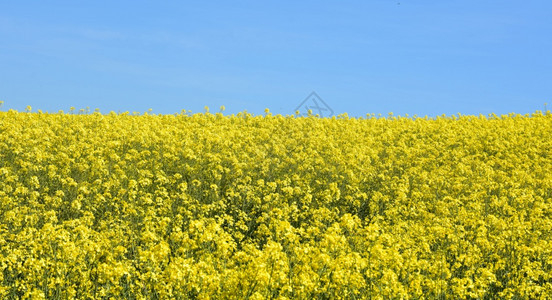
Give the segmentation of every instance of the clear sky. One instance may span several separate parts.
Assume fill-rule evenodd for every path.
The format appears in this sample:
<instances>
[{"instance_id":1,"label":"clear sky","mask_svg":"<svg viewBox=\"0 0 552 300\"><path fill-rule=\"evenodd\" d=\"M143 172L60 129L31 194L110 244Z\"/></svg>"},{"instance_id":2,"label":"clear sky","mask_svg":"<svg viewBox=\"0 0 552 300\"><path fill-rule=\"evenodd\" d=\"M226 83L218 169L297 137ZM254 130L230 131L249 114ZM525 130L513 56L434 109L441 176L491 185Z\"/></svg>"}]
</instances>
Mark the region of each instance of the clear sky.
<instances>
[{"instance_id":1,"label":"clear sky","mask_svg":"<svg viewBox=\"0 0 552 300\"><path fill-rule=\"evenodd\" d=\"M292 114L298 105L314 90L336 114L347 112L350 116L363 116L367 113L430 116L448 114L528 113L543 109L547 101L552 108L552 2L541 0L514 1L434 0L292 1L26 1L0 0L0 100L5 102L1 110L13 109L24 110L27 105L50 112L68 111L70 107L98 109L102 112L116 111L144 112L151 108L154 113L173 114L185 109L201 113L207 105L213 113L223 104L228 115L242 110L261 115L266 107L274 114Z\"/></svg>"}]
</instances>

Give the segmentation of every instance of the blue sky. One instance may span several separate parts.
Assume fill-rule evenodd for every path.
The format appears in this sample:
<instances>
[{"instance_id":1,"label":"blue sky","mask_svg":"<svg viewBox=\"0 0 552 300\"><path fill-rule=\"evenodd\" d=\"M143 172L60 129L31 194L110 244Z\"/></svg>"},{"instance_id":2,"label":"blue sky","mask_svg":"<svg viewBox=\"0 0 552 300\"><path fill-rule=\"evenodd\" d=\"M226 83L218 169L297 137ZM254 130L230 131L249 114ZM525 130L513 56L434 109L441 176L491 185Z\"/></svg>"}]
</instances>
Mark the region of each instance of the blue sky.
<instances>
[{"instance_id":1,"label":"blue sky","mask_svg":"<svg viewBox=\"0 0 552 300\"><path fill-rule=\"evenodd\" d=\"M544 109L544 102L552 103L552 1L427 1L423 0L315 1L44 1L0 1L0 100L5 102L2 110L13 109L24 110L27 105L50 112L89 107L107 113L111 111L144 112L151 108L154 113L172 114L185 109L201 113L207 105L213 113L223 104L229 114L245 110L261 115L266 107L276 114L292 114L297 106L314 90L336 114L347 112L350 116L363 116L367 113L430 116L448 114L528 113Z\"/></svg>"}]
</instances>

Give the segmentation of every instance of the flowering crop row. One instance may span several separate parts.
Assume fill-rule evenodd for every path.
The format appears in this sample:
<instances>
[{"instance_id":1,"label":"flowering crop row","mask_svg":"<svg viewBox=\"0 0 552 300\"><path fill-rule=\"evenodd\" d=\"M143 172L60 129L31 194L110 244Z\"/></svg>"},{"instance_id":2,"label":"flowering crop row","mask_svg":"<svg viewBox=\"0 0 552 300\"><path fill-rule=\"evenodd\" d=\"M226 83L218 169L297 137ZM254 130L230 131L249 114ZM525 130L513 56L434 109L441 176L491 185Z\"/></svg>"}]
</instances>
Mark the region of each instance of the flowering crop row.
<instances>
[{"instance_id":1,"label":"flowering crop row","mask_svg":"<svg viewBox=\"0 0 552 300\"><path fill-rule=\"evenodd\" d=\"M341 299L434 298L451 299L488 298L551 299L552 289L552 115L538 112L531 115L438 117L434 119L394 117L382 118L332 118L236 115L206 114L147 115L109 114L55 114L8 111L0 113L0 299L30 298L77 299Z\"/></svg>"}]
</instances>

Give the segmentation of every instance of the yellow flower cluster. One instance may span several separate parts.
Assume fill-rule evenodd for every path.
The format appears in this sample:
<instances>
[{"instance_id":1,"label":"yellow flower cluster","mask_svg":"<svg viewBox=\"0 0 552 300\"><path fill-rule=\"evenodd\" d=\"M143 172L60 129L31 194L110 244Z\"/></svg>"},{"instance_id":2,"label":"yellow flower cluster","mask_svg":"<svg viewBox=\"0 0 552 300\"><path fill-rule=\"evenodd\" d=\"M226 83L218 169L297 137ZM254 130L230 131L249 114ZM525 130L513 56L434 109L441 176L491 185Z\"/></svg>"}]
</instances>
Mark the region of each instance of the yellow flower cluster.
<instances>
[{"instance_id":1,"label":"yellow flower cluster","mask_svg":"<svg viewBox=\"0 0 552 300\"><path fill-rule=\"evenodd\" d=\"M5 299L174 299L496 299L551 299L552 291L552 115L539 112L529 115L458 116L430 118L388 117L350 118L346 115L330 118L240 114L229 116L211 113L170 115L33 113L29 112L0 112L0 298Z\"/></svg>"}]
</instances>

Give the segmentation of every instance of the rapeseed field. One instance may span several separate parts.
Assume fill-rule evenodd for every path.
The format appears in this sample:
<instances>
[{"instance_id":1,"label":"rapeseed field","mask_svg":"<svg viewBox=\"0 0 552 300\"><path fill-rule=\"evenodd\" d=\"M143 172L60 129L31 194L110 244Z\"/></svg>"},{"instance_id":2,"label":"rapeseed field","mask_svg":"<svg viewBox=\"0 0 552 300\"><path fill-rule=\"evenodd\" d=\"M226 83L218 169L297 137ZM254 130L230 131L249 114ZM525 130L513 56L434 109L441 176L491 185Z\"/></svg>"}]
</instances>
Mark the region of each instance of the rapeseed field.
<instances>
[{"instance_id":1,"label":"rapeseed field","mask_svg":"<svg viewBox=\"0 0 552 300\"><path fill-rule=\"evenodd\" d=\"M381 117L351 118L346 115L330 118L271 115L254 116L245 112L229 116L218 113L159 115L149 114L39 113L0 111L0 299L10 299L551 299L552 295L552 114L539 112L528 115L446 116L431 118L403 117Z\"/></svg>"}]
</instances>

